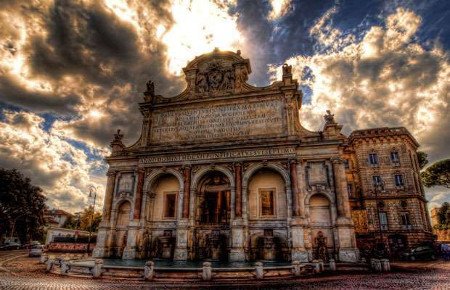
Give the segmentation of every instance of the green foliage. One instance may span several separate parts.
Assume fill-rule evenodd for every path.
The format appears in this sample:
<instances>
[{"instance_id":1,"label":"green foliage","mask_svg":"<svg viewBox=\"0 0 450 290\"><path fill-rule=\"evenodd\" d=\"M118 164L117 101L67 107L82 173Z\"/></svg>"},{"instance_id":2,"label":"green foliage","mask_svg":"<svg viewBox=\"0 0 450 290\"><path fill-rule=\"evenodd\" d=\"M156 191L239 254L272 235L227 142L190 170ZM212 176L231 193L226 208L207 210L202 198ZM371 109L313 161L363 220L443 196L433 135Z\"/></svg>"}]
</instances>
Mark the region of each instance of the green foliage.
<instances>
[{"instance_id":1,"label":"green foliage","mask_svg":"<svg viewBox=\"0 0 450 290\"><path fill-rule=\"evenodd\" d=\"M427 168L421 174L421 178L423 183L425 187L440 186L444 186L450 189L450 159L447 159L436 162Z\"/></svg>"},{"instance_id":2,"label":"green foliage","mask_svg":"<svg viewBox=\"0 0 450 290\"><path fill-rule=\"evenodd\" d=\"M5 234L9 236L16 234L23 243L42 238L44 222L43 216L45 207L45 198L40 188L31 184L31 180L15 169L9 170L0 168L0 226L0 235Z\"/></svg>"},{"instance_id":3,"label":"green foliage","mask_svg":"<svg viewBox=\"0 0 450 290\"><path fill-rule=\"evenodd\" d=\"M417 153L418 161L420 169L423 169L428 162L429 162L427 158L428 158L428 154L424 153L426 152L418 151Z\"/></svg>"},{"instance_id":4,"label":"green foliage","mask_svg":"<svg viewBox=\"0 0 450 290\"><path fill-rule=\"evenodd\" d=\"M96 232L101 221L102 217L101 213L97 211L97 212L94 213L93 207L91 205L78 215L71 217L67 220L63 226L63 227L73 229L77 229L85 231L89 231L92 223L92 232Z\"/></svg>"}]
</instances>

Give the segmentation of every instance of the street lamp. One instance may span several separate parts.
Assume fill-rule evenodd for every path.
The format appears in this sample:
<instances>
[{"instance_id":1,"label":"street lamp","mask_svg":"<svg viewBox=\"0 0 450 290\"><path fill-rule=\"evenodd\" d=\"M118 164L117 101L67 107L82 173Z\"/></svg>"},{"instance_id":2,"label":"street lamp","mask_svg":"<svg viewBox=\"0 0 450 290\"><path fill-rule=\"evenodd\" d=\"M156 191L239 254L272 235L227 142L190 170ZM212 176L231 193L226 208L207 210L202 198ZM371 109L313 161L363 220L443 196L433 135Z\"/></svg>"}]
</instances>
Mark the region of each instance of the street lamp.
<instances>
[{"instance_id":1,"label":"street lamp","mask_svg":"<svg viewBox=\"0 0 450 290\"><path fill-rule=\"evenodd\" d=\"M92 230L93 220L95 212L95 205L96 201L97 189L95 186L91 185L89 187L89 199L92 199L93 197L93 210L91 216L89 229L88 244L87 249L87 253L89 253L90 249L90 243L92 234Z\"/></svg>"}]
</instances>

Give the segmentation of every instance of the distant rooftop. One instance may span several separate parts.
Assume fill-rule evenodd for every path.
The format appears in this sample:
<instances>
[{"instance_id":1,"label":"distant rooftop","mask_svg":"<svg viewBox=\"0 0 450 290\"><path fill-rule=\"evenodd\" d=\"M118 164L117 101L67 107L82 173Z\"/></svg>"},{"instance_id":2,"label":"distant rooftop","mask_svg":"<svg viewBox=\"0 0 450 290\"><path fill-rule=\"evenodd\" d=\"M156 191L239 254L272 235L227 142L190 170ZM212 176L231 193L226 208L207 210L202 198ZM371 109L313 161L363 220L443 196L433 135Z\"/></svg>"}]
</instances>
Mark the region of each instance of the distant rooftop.
<instances>
[{"instance_id":1,"label":"distant rooftop","mask_svg":"<svg viewBox=\"0 0 450 290\"><path fill-rule=\"evenodd\" d=\"M404 135L410 138L410 139L417 147L420 146L418 142L405 127L381 127L379 128L373 128L360 130L356 130L351 133L349 137L349 143L352 143L355 139L375 137L398 136Z\"/></svg>"}]
</instances>

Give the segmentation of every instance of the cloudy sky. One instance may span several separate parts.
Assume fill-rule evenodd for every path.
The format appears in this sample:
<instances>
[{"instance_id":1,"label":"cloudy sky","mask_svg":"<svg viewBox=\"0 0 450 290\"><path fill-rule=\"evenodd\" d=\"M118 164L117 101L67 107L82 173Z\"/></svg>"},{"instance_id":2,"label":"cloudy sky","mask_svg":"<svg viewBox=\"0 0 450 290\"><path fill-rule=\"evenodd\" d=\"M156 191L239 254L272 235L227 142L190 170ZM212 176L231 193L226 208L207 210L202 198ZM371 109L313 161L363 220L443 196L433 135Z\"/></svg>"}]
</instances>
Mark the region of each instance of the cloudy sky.
<instances>
[{"instance_id":1,"label":"cloudy sky","mask_svg":"<svg viewBox=\"0 0 450 290\"><path fill-rule=\"evenodd\" d=\"M312 131L321 129L323 112L330 107L347 134L355 129L383 126L405 126L414 134L431 161L450 157L450 111L449 107L450 67L448 56L450 45L450 2L445 0L412 1L392 0L381 1L341 0L331 1L311 0L307 1L273 0L266 1L214 0L168 1L146 0L0 0L0 167L20 169L45 191L50 206L76 211L86 206L89 185L98 186L99 201L103 200L106 166L102 158L109 154L109 143L115 130L120 127L125 133L125 143L130 144L136 140L141 118L137 108L148 79L155 80L157 94L172 96L183 90L182 69L188 61L217 47L223 50L240 50L251 62L253 72L249 82L262 87L280 76L280 65L286 62L293 65L295 76L301 82L304 95L301 123ZM433 206L450 198L450 192L436 187L426 193Z\"/></svg>"}]
</instances>

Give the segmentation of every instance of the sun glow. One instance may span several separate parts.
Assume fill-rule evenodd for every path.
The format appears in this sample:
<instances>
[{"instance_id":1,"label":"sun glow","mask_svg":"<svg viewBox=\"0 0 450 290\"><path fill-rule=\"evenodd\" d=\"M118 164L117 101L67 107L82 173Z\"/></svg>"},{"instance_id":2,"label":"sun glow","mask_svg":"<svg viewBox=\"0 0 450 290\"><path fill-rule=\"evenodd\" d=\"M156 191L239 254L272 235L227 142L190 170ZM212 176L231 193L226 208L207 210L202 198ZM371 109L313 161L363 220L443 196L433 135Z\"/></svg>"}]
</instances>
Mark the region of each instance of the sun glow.
<instances>
[{"instance_id":1,"label":"sun glow","mask_svg":"<svg viewBox=\"0 0 450 290\"><path fill-rule=\"evenodd\" d=\"M104 114L100 111L96 109L93 109L89 111L88 116L91 118L96 119L100 119L103 115Z\"/></svg>"},{"instance_id":2,"label":"sun glow","mask_svg":"<svg viewBox=\"0 0 450 290\"><path fill-rule=\"evenodd\" d=\"M168 68L169 72L177 75L181 75L181 69L186 65L188 61L201 54L212 51L216 47L222 50L237 50L242 37L237 28L236 17L228 14L227 9L214 2L195 0L191 1L183 0L175 0L172 5L172 15L175 23L165 34L162 28L158 28L159 35L162 35L162 42L167 45L169 59Z\"/></svg>"}]
</instances>

